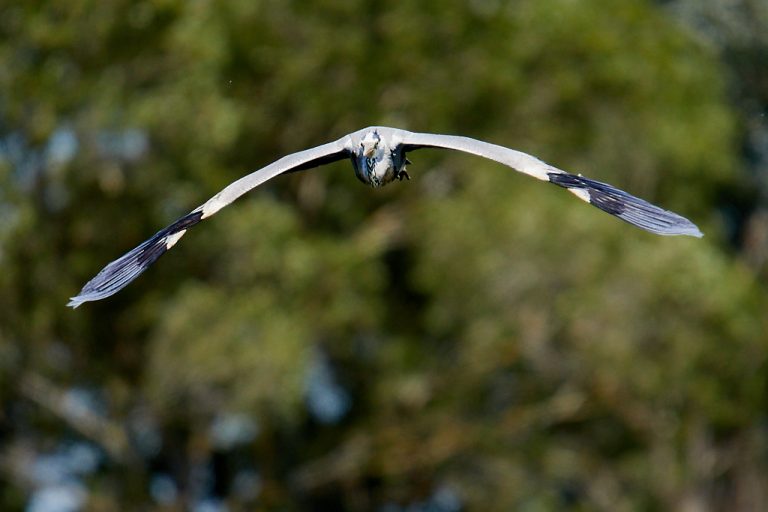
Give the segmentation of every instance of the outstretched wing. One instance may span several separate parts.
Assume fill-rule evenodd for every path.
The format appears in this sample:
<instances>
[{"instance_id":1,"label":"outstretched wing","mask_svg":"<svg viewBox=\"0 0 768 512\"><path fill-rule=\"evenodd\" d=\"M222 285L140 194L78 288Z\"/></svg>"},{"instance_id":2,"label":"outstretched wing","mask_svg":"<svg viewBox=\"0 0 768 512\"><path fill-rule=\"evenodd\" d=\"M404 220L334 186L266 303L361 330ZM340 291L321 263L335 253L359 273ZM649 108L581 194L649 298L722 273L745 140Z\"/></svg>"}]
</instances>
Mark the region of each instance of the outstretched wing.
<instances>
[{"instance_id":1,"label":"outstretched wing","mask_svg":"<svg viewBox=\"0 0 768 512\"><path fill-rule=\"evenodd\" d=\"M565 188L581 199L627 222L645 230L661 235L685 235L699 237L703 236L697 226L687 219L675 213L661 208L605 183L567 173L523 152L461 136L405 132L402 136L402 142L405 152L423 148L441 148L461 151L493 160L518 171Z\"/></svg>"},{"instance_id":2,"label":"outstretched wing","mask_svg":"<svg viewBox=\"0 0 768 512\"><path fill-rule=\"evenodd\" d=\"M78 295L70 299L68 306L75 308L86 302L98 300L111 296L129 284L169 249L174 246L190 227L211 216L244 194L266 181L282 173L307 169L346 158L348 154L347 144L348 136L336 141L286 156L232 183L195 210L175 221L129 252L105 266L93 279L86 283Z\"/></svg>"}]
</instances>

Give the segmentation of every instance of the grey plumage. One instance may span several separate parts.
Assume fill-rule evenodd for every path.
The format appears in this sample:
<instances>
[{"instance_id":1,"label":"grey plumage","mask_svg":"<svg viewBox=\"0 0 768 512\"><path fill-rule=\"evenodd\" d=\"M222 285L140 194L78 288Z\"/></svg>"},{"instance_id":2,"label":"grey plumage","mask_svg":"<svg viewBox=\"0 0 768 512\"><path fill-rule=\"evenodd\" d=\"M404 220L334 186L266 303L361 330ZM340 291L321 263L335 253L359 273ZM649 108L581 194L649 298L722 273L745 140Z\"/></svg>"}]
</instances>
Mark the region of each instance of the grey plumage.
<instances>
[{"instance_id":1,"label":"grey plumage","mask_svg":"<svg viewBox=\"0 0 768 512\"><path fill-rule=\"evenodd\" d=\"M356 175L362 182L375 187L383 186L397 179L410 178L405 169L408 152L423 148L438 148L456 150L490 159L536 178L565 188L581 199L631 224L656 234L702 236L698 228L684 217L658 207L607 184L562 171L530 155L501 146L460 136L419 133L385 127L370 127L351 133L333 142L286 156L232 183L202 205L173 223L118 259L110 263L85 285L79 294L71 299L68 305L75 308L85 302L103 299L116 293L136 278L179 240L189 228L214 214L260 184L280 174L308 169L350 157Z\"/></svg>"}]
</instances>

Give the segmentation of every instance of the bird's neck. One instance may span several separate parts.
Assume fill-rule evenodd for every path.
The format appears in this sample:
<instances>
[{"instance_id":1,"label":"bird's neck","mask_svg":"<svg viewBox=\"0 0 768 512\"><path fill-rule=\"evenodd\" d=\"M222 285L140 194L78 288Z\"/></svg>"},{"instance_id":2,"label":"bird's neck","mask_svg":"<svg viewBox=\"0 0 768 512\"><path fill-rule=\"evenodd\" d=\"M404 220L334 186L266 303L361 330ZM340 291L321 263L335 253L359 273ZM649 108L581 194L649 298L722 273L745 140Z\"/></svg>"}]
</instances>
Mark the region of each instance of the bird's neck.
<instances>
[{"instance_id":1,"label":"bird's neck","mask_svg":"<svg viewBox=\"0 0 768 512\"><path fill-rule=\"evenodd\" d=\"M374 187L380 187L392 180L391 176L392 172L392 160L388 152L379 147L371 157L363 157L362 166L366 174L367 179L370 185Z\"/></svg>"}]
</instances>

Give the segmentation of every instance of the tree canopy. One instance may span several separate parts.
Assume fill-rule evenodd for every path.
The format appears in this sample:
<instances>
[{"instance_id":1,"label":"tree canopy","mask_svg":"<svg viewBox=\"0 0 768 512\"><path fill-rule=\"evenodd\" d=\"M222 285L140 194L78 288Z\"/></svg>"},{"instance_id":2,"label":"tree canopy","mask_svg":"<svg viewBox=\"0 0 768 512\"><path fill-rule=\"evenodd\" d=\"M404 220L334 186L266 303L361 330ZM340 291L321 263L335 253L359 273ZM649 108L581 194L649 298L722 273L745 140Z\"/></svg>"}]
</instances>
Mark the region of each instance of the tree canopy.
<instances>
[{"instance_id":1,"label":"tree canopy","mask_svg":"<svg viewBox=\"0 0 768 512\"><path fill-rule=\"evenodd\" d=\"M2 510L430 510L758 510L768 507L768 387L768 286L759 227L765 225L765 188L756 149L767 120L747 114L768 108L754 86L720 47L691 30L690 3L604 0L318 1L44 0L6 3L0 16L0 504ZM187 235L170 254L115 297L71 311L65 304L98 269L239 177L284 155L372 124L470 136L529 152L561 168L605 181L692 218L707 235L702 239L654 237L590 208L560 190L469 155L424 149L410 155L412 180L376 190L360 186L347 162L275 178ZM764 48L760 38L721 48ZM752 20L768 29L768 15Z\"/></svg>"}]
</instances>

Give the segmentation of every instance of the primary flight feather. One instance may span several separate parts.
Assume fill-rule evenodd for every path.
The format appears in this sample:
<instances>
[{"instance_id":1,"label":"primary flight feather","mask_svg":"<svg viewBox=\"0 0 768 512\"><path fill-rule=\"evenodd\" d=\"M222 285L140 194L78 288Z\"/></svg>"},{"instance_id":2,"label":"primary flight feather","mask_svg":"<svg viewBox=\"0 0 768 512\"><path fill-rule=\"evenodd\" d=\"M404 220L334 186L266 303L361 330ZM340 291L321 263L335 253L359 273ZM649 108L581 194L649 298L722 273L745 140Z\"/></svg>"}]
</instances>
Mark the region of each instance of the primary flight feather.
<instances>
[{"instance_id":1,"label":"primary flight feather","mask_svg":"<svg viewBox=\"0 0 768 512\"><path fill-rule=\"evenodd\" d=\"M420 133L385 127L370 127L352 133L332 142L286 156L234 182L197 208L160 231L138 246L105 267L83 287L79 294L71 299L68 305L75 308L86 302L98 300L111 296L129 284L169 249L174 246L190 227L211 216L260 184L282 173L307 169L347 158L351 159L355 174L363 183L376 187L383 186L395 180L410 179L406 171L407 153L422 148L441 148L461 151L496 161L518 171L565 188L584 201L633 225L659 235L684 235L701 237L702 233L691 221L677 214L658 207L607 184L562 171L528 154L493 144L461 136Z\"/></svg>"}]
</instances>

